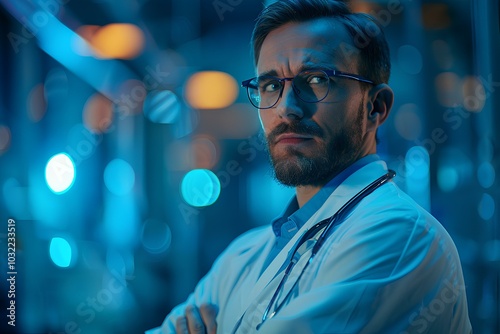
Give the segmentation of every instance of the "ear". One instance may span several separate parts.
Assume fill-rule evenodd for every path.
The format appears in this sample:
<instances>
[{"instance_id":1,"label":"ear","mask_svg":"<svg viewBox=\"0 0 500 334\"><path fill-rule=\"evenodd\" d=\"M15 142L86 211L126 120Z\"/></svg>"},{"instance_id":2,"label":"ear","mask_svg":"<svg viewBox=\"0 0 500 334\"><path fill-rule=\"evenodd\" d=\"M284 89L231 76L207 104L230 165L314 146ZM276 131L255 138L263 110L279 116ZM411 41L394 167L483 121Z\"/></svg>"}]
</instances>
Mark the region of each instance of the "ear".
<instances>
[{"instance_id":1,"label":"ear","mask_svg":"<svg viewBox=\"0 0 500 334\"><path fill-rule=\"evenodd\" d=\"M368 95L367 112L368 112L367 116L368 122L367 126L369 131L375 131L380 125L384 123L388 116L390 112L393 105L394 98L394 94L391 88L386 84L380 84L373 87L369 90Z\"/></svg>"}]
</instances>

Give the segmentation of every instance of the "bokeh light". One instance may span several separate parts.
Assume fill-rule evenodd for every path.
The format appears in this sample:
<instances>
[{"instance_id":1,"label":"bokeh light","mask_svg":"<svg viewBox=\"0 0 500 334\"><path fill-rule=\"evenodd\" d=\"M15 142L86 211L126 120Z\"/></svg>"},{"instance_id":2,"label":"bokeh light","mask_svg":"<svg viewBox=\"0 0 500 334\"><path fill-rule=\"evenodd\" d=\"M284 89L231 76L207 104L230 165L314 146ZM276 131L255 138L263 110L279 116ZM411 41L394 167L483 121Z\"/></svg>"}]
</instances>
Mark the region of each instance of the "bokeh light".
<instances>
[{"instance_id":1,"label":"bokeh light","mask_svg":"<svg viewBox=\"0 0 500 334\"><path fill-rule=\"evenodd\" d=\"M69 190L73 184L75 180L75 166L73 161L69 155L65 153L59 153L50 158L46 165L45 172L45 176L47 184L52 191L57 194L62 194Z\"/></svg>"},{"instance_id":2,"label":"bokeh light","mask_svg":"<svg viewBox=\"0 0 500 334\"><path fill-rule=\"evenodd\" d=\"M141 241L144 249L150 253L155 254L159 254L166 251L170 246L172 238L172 234L169 226L164 222L159 220L153 219L149 219L143 224L141 234Z\"/></svg>"},{"instance_id":3,"label":"bokeh light","mask_svg":"<svg viewBox=\"0 0 500 334\"><path fill-rule=\"evenodd\" d=\"M215 166L219 159L220 153L219 151L220 149L216 139L210 136L204 135L198 135L194 136L191 144L192 153L194 157L195 168L209 169Z\"/></svg>"},{"instance_id":4,"label":"bokeh light","mask_svg":"<svg viewBox=\"0 0 500 334\"><path fill-rule=\"evenodd\" d=\"M454 166L442 166L438 169L437 176L437 180L439 188L444 192L450 192L456 189L458 185L459 181L459 174L457 170Z\"/></svg>"},{"instance_id":5,"label":"bokeh light","mask_svg":"<svg viewBox=\"0 0 500 334\"><path fill-rule=\"evenodd\" d=\"M452 72L444 72L435 77L435 85L437 96L438 101L442 106L447 107L453 107L462 103L463 100L462 97L461 80L457 74Z\"/></svg>"},{"instance_id":6,"label":"bokeh light","mask_svg":"<svg viewBox=\"0 0 500 334\"><path fill-rule=\"evenodd\" d=\"M101 94L97 93L90 97L87 101L84 106L83 115L83 122L86 127L90 130L95 133L102 133L107 131L111 125L113 120L113 105L111 101Z\"/></svg>"},{"instance_id":7,"label":"bokeh light","mask_svg":"<svg viewBox=\"0 0 500 334\"><path fill-rule=\"evenodd\" d=\"M7 126L3 125L0 125L0 155L1 155L6 152L9 148L11 143L11 134L10 130Z\"/></svg>"},{"instance_id":8,"label":"bokeh light","mask_svg":"<svg viewBox=\"0 0 500 334\"><path fill-rule=\"evenodd\" d=\"M187 101L193 108L200 109L220 109L230 106L237 99L239 87L235 79L230 75L226 73L217 71L205 71L196 73L190 77L186 85L185 97Z\"/></svg>"},{"instance_id":9,"label":"bokeh light","mask_svg":"<svg viewBox=\"0 0 500 334\"><path fill-rule=\"evenodd\" d=\"M204 134L199 134L187 139L173 141L164 151L164 155L165 163L169 170L184 171L192 169L211 169L219 162L220 154L220 145L217 139L212 136Z\"/></svg>"},{"instance_id":10,"label":"bokeh light","mask_svg":"<svg viewBox=\"0 0 500 334\"><path fill-rule=\"evenodd\" d=\"M70 243L66 239L59 237L55 237L51 239L49 249L50 257L54 264L60 267L65 268L71 266L72 256L72 249Z\"/></svg>"},{"instance_id":11,"label":"bokeh light","mask_svg":"<svg viewBox=\"0 0 500 334\"><path fill-rule=\"evenodd\" d=\"M140 28L133 24L119 23L113 23L102 27L96 26L83 26L77 29L77 34L86 40L96 57L107 59L111 58L120 59L131 59L137 57L143 50L145 42L144 34ZM81 54L85 54L84 49L77 45L77 51Z\"/></svg>"},{"instance_id":12,"label":"bokeh light","mask_svg":"<svg viewBox=\"0 0 500 334\"><path fill-rule=\"evenodd\" d=\"M398 110L394 118L395 128L400 136L407 140L416 140L421 135L422 129L422 123L421 119L419 115L420 113L419 109L417 105L412 103L408 103L401 106Z\"/></svg>"},{"instance_id":13,"label":"bokeh light","mask_svg":"<svg viewBox=\"0 0 500 334\"><path fill-rule=\"evenodd\" d=\"M486 99L486 94L484 86L478 78L474 76L466 76L463 81L463 95L464 99L463 104L465 109L472 112L480 112L484 107Z\"/></svg>"},{"instance_id":14,"label":"bokeh light","mask_svg":"<svg viewBox=\"0 0 500 334\"><path fill-rule=\"evenodd\" d=\"M28 96L27 104L28 103L27 109L29 118L34 122L37 122L41 120L45 114L47 107L47 102L45 97L44 84L40 83L33 87Z\"/></svg>"},{"instance_id":15,"label":"bokeh light","mask_svg":"<svg viewBox=\"0 0 500 334\"><path fill-rule=\"evenodd\" d=\"M185 201L192 206L199 207L209 206L215 202L219 196L221 188L220 182L216 175L209 170L203 169L196 169L187 173L184 177L181 184L181 193Z\"/></svg>"},{"instance_id":16,"label":"bokeh light","mask_svg":"<svg viewBox=\"0 0 500 334\"><path fill-rule=\"evenodd\" d=\"M494 214L495 210L495 202L493 198L490 194L486 193L484 193L481 198L478 207L478 212L480 217L484 220L488 220L492 218Z\"/></svg>"},{"instance_id":17,"label":"bokeh light","mask_svg":"<svg viewBox=\"0 0 500 334\"><path fill-rule=\"evenodd\" d=\"M154 91L149 93L146 98L144 102L144 108L143 106L144 113L149 120L155 123L159 123L164 124L174 123L178 118L181 111L181 105L176 95L172 92L167 90L161 91Z\"/></svg>"},{"instance_id":18,"label":"bokeh light","mask_svg":"<svg viewBox=\"0 0 500 334\"><path fill-rule=\"evenodd\" d=\"M408 150L405 157L406 179L406 189L409 195L420 205L427 210L430 210L430 159L428 151L423 146L414 146Z\"/></svg>"},{"instance_id":19,"label":"bokeh light","mask_svg":"<svg viewBox=\"0 0 500 334\"><path fill-rule=\"evenodd\" d=\"M483 162L478 168L477 172L477 176L479 184L485 189L489 188L494 184L496 175L495 174L495 170L492 164L488 162Z\"/></svg>"},{"instance_id":20,"label":"bokeh light","mask_svg":"<svg viewBox=\"0 0 500 334\"><path fill-rule=\"evenodd\" d=\"M423 3L422 6L422 24L425 28L430 29L443 29L448 28L451 24L450 8L447 4L443 3Z\"/></svg>"},{"instance_id":21,"label":"bokeh light","mask_svg":"<svg viewBox=\"0 0 500 334\"><path fill-rule=\"evenodd\" d=\"M360 13L364 13L369 14L373 12L377 12L380 10L380 6L372 2L358 1L353 1L350 5L351 8L353 12Z\"/></svg>"},{"instance_id":22,"label":"bokeh light","mask_svg":"<svg viewBox=\"0 0 500 334\"><path fill-rule=\"evenodd\" d=\"M406 164L407 168L407 174L410 174L413 179L420 180L426 180L429 176L430 159L428 151L424 147L420 146L414 146L408 150L405 159Z\"/></svg>"},{"instance_id":23,"label":"bokeh light","mask_svg":"<svg viewBox=\"0 0 500 334\"><path fill-rule=\"evenodd\" d=\"M106 186L110 192L118 196L122 196L128 194L132 189L134 185L135 181L135 173L131 165L127 162L121 159L115 159L110 161L106 167L104 173L104 181Z\"/></svg>"},{"instance_id":24,"label":"bokeh light","mask_svg":"<svg viewBox=\"0 0 500 334\"><path fill-rule=\"evenodd\" d=\"M446 192L458 191L462 187L469 184L473 181L475 169L470 157L463 152L462 148L449 146L451 147L443 147L438 156L434 156L437 158L437 184L441 191Z\"/></svg>"}]
</instances>

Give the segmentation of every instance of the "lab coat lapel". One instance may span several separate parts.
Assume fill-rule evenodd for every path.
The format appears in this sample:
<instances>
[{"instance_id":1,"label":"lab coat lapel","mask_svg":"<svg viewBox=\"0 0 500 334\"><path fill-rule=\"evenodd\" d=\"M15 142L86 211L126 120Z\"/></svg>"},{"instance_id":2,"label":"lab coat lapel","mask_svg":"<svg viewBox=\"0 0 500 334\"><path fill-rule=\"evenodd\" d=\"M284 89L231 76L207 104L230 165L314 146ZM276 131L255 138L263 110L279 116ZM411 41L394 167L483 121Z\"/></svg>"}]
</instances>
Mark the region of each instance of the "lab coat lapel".
<instances>
[{"instance_id":1,"label":"lab coat lapel","mask_svg":"<svg viewBox=\"0 0 500 334\"><path fill-rule=\"evenodd\" d=\"M299 238L311 227L318 222L329 217L339 210L349 199L373 181L387 172L387 167L385 163L379 160L371 163L361 168L346 179L343 183L338 186L321 207L304 225L287 244L283 249L270 264L257 281L251 292L247 294L242 300L242 310L246 310L255 300L255 298L264 298L261 294L264 288L275 278L283 264L287 260L289 252L292 251ZM271 297L266 295L265 298ZM263 256L267 256L268 252ZM265 248L269 251L268 247Z\"/></svg>"}]
</instances>

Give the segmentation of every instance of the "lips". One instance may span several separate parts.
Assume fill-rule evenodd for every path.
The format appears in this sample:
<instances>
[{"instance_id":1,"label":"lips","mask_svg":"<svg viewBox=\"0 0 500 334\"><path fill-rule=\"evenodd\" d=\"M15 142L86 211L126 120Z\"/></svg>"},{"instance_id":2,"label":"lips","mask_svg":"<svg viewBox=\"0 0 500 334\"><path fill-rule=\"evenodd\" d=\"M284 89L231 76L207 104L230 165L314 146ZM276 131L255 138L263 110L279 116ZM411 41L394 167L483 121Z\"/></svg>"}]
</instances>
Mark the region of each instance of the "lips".
<instances>
[{"instance_id":1,"label":"lips","mask_svg":"<svg viewBox=\"0 0 500 334\"><path fill-rule=\"evenodd\" d=\"M280 134L276 139L275 144L299 144L310 140L314 138L312 137L314 136L301 134L291 133Z\"/></svg>"}]
</instances>

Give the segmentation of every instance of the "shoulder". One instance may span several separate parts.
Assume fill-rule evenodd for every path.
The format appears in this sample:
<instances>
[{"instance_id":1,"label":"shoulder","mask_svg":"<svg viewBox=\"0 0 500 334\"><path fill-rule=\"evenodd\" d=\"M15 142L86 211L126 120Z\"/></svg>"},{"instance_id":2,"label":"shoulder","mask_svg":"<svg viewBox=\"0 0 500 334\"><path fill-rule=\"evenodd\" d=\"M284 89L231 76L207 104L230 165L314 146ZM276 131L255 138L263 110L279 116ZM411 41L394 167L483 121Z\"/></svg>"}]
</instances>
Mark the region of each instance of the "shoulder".
<instances>
[{"instance_id":1,"label":"shoulder","mask_svg":"<svg viewBox=\"0 0 500 334\"><path fill-rule=\"evenodd\" d=\"M265 246L274 236L272 229L269 225L265 225L267 226L257 227L247 231L235 238L223 252L219 257L233 257L240 256L246 253Z\"/></svg>"},{"instance_id":2,"label":"shoulder","mask_svg":"<svg viewBox=\"0 0 500 334\"><path fill-rule=\"evenodd\" d=\"M346 260L346 266L354 268L355 266L367 268L385 268L381 271L377 271L374 275L403 275L422 265L432 268L438 263L440 268L456 269L459 264L459 260L455 245L447 232L439 222L429 213L421 207L393 183L389 183L376 190L364 199L334 231L330 238L324 259L328 262L333 261Z\"/></svg>"},{"instance_id":3,"label":"shoulder","mask_svg":"<svg viewBox=\"0 0 500 334\"><path fill-rule=\"evenodd\" d=\"M369 230L366 232L372 232L388 230L397 236L404 237L416 232L427 234L440 235L448 239L449 235L437 219L391 182L381 187L365 198L361 202L351 213L349 217L346 221L346 227L354 229L359 228Z\"/></svg>"}]
</instances>

